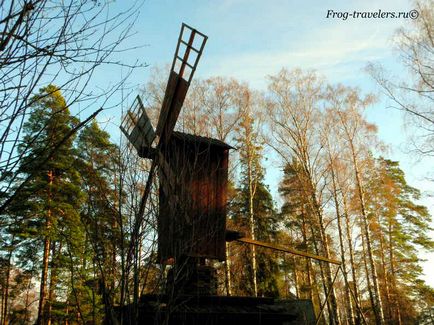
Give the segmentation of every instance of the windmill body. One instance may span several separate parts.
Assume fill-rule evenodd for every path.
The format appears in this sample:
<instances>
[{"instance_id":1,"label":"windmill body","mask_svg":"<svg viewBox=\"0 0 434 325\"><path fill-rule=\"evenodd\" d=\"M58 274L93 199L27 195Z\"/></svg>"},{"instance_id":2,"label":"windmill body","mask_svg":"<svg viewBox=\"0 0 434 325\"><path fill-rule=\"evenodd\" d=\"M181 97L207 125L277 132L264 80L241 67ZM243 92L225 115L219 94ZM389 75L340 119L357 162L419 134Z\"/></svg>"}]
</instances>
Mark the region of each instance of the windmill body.
<instances>
[{"instance_id":1,"label":"windmill body","mask_svg":"<svg viewBox=\"0 0 434 325\"><path fill-rule=\"evenodd\" d=\"M228 165L228 152L230 148L227 144L214 139L200 137L178 132L174 132L164 154L171 170L176 172L173 189L167 193L163 191L159 191L159 215L158 219L159 247L160 259L164 261L172 258L176 260L185 257L225 260L225 237ZM160 189L165 186L164 182L166 178L160 178ZM174 195L180 200L173 200Z\"/></svg>"}]
</instances>

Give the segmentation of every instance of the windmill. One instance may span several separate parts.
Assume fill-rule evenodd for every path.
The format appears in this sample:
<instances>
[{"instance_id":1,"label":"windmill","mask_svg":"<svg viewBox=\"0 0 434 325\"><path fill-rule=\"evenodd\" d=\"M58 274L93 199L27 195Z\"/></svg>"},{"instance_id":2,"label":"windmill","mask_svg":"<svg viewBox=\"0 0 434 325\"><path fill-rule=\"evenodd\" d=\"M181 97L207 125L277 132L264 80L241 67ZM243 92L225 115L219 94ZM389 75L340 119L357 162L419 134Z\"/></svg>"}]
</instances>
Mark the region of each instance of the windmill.
<instances>
[{"instance_id":1,"label":"windmill","mask_svg":"<svg viewBox=\"0 0 434 325\"><path fill-rule=\"evenodd\" d=\"M200 277L205 278L206 292L211 293L215 283L213 269L204 265L206 259L225 260L226 193L228 152L231 147L219 140L192 135L174 131L176 122L207 39L205 35L183 23L182 25L156 129L154 130L140 97L136 98L131 110L126 113L121 125L121 129L135 149L140 157L152 160L149 176L143 197L139 216L143 214L155 171L158 170L159 181L158 246L158 254L160 262L174 261L178 269L183 269L182 275L173 273L169 277L182 279L182 287L189 286L185 291L192 290L197 292L197 281L190 279ZM135 227L135 232L140 232L140 218ZM203 266L196 266L199 262Z\"/></svg>"}]
</instances>

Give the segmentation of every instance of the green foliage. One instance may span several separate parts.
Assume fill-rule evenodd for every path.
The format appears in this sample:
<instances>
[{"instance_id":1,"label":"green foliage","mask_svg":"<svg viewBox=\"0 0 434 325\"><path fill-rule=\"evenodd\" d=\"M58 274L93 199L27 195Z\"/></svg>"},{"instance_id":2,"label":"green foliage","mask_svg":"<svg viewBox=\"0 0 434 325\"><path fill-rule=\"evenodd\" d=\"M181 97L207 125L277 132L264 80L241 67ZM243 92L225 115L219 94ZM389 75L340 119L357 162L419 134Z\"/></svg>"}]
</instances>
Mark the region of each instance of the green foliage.
<instances>
[{"instance_id":1,"label":"green foliage","mask_svg":"<svg viewBox=\"0 0 434 325\"><path fill-rule=\"evenodd\" d=\"M420 248L431 252L434 247L434 241L429 234L432 220L427 208L419 203L420 191L407 183L404 172L400 168L398 162L380 157L375 162L375 168L370 171L371 178L366 195L371 218L371 229L377 244L375 251L377 256L384 255L385 267L386 274L382 274L383 280L389 286L395 300L394 303L399 305L401 309L401 317L408 322L414 322L417 311L424 304L423 300L428 300L429 292L433 290L427 286L420 278L422 274L421 260L418 256ZM379 247L380 239L383 243L383 247Z\"/></svg>"},{"instance_id":2,"label":"green foliage","mask_svg":"<svg viewBox=\"0 0 434 325\"><path fill-rule=\"evenodd\" d=\"M295 158L291 163L286 164L283 170L283 177L279 187L279 192L282 197L283 201L280 214L280 221L283 227L280 232L279 236L286 245L302 251L315 252L313 243L315 239L312 233L315 230L318 234L317 225L308 196L306 194L307 178L301 165ZM309 274L311 266L309 261L305 259L295 258L289 254L282 261L280 265L281 271L286 274L287 282L289 277L294 278L291 288L299 291L299 298L311 298L313 294L312 290L315 280L310 281L307 277L302 277L295 279L294 274L301 271L303 275Z\"/></svg>"},{"instance_id":3,"label":"green foliage","mask_svg":"<svg viewBox=\"0 0 434 325\"><path fill-rule=\"evenodd\" d=\"M80 174L74 167L74 160L73 137L71 137L60 146L52 157L40 168L35 168L46 158L48 153L56 146L77 123L76 119L70 115L68 107L59 90L55 86L51 85L40 90L39 94L34 97L33 104L28 121L24 125L24 139L18 148L22 152L27 147L26 154L20 162L18 173L25 176L32 174L30 181L21 189L9 208L8 212L15 221L8 232L21 240L19 253L21 258L19 259L24 268L28 262L31 266L38 255L34 251L42 244L43 239L47 237L55 241L81 242L83 238L81 231L77 228L80 223L79 213L78 211L83 197L80 187ZM45 227L48 222L51 227Z\"/></svg>"},{"instance_id":4,"label":"green foliage","mask_svg":"<svg viewBox=\"0 0 434 325\"><path fill-rule=\"evenodd\" d=\"M40 270L40 260L44 241L48 238L50 243L49 276L49 291L53 296L50 315L53 321L61 321L69 318L71 322L79 316L82 320L91 320L98 323L102 321L102 309L100 287L88 284L95 282L95 274L108 271L105 267L98 269L97 265L111 263L115 245L119 238L119 232L115 226L115 210L113 205L116 200L114 189L110 182L116 165L114 158L117 148L110 141L107 133L99 129L97 123L93 122L81 132L76 146L74 146L75 137L70 137L65 141L66 137L79 121L70 115L67 105L59 90L55 86L51 85L42 89L33 99L34 104L27 121L24 125L24 137L18 151L27 153L20 161L18 173L24 177L32 176L13 201L8 210L10 226L6 231L18 265L25 270ZM53 148L57 148L53 156L40 168L36 169ZM95 252L103 252L102 255L95 256ZM110 264L112 274L115 266ZM113 277L109 276L110 282L114 282Z\"/></svg>"},{"instance_id":5,"label":"green foliage","mask_svg":"<svg viewBox=\"0 0 434 325\"><path fill-rule=\"evenodd\" d=\"M254 230L256 239L261 241L270 242L275 241L277 232L278 221L272 197L268 188L264 183L264 175L263 168L261 164L262 152L262 147L258 139L257 127L251 113L246 111L241 120L238 131L239 135L237 141L240 145L240 154L241 172L240 185L236 192L235 198L231 206L231 216L236 228L242 231L246 234L250 234L251 230L251 213L253 213ZM257 249L256 255L257 265L257 271L256 275L258 287L258 296L279 296L278 287L278 271L277 255L269 250ZM241 262L246 266L241 272L241 277L238 281L238 285L242 287L250 294L255 294L252 285L253 272L251 260L251 247L245 248L240 250ZM252 195L252 208L249 204Z\"/></svg>"},{"instance_id":6,"label":"green foliage","mask_svg":"<svg viewBox=\"0 0 434 325\"><path fill-rule=\"evenodd\" d=\"M255 229L256 239L265 242L275 242L278 231L278 216L275 210L273 200L268 188L261 180L258 184L253 200L254 205ZM277 284L279 276L278 256L275 252L264 249L257 249L257 261L258 265L257 270L258 296L265 296L278 297L279 293ZM236 195L231 206L231 215L235 228L245 233L249 233L248 206L249 202L247 190L245 186L236 190ZM250 246L239 247L240 263L245 267L237 274L241 277L236 280L235 286L239 286L238 289L240 293L249 294L253 294L253 289L251 285L252 271Z\"/></svg>"},{"instance_id":7,"label":"green foliage","mask_svg":"<svg viewBox=\"0 0 434 325\"><path fill-rule=\"evenodd\" d=\"M103 314L103 306L102 295L107 294L112 298L115 293L115 283L118 272L118 266L115 259L118 247L122 241L118 218L118 211L116 206L119 202L119 197L113 182L118 164L117 155L118 147L111 143L109 134L99 128L98 124L94 121L82 130L77 143L78 154L76 164L81 176L82 189L85 194L85 199L80 209L81 221L86 233L86 244L82 249L81 255L82 262L77 271L81 273L82 281L76 299L80 301L82 308L87 309L86 315L102 322ZM99 284L88 287L88 283ZM112 300L104 302L113 304Z\"/></svg>"}]
</instances>

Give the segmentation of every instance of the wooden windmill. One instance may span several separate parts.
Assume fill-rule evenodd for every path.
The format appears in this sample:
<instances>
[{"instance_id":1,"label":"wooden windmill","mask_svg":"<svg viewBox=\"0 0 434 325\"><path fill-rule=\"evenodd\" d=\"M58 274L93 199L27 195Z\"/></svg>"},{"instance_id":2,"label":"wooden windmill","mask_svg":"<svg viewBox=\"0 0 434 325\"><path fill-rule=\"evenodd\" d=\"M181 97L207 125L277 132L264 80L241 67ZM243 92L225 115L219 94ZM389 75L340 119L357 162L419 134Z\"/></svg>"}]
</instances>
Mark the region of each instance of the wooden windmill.
<instances>
[{"instance_id":1,"label":"wooden windmill","mask_svg":"<svg viewBox=\"0 0 434 325\"><path fill-rule=\"evenodd\" d=\"M228 153L230 146L218 140L173 131L176 122L207 39L205 35L183 23L181 29L156 129L154 130L139 96L133 106L127 113L122 122L121 129L135 148L140 157L153 159L147 186L148 192L155 170L158 170L159 181L158 250L160 261L174 260L176 265L187 260L196 262L200 260L210 259L225 260L225 252L226 194ZM145 189L145 199L147 194Z\"/></svg>"}]
</instances>

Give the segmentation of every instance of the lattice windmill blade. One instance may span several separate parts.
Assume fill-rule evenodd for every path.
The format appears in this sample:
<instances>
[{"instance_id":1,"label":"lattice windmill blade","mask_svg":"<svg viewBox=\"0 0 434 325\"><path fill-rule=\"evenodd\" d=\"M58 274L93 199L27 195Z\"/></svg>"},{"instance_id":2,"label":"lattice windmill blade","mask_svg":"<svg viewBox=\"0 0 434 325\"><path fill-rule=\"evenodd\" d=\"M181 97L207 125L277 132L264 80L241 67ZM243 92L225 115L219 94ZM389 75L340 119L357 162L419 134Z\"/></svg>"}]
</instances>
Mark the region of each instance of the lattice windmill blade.
<instances>
[{"instance_id":1,"label":"lattice windmill blade","mask_svg":"<svg viewBox=\"0 0 434 325\"><path fill-rule=\"evenodd\" d=\"M157 152L155 156L155 161L158 166L160 181L160 188L164 194L167 205L171 207L172 210L177 211L182 205L192 200L184 193L174 193L181 188L178 183L177 178L178 175L173 170L166 151L187 93L187 92L208 37L183 23L180 33L166 89L156 130L156 134L158 137ZM160 230L171 230L165 228ZM159 239L160 245L162 241Z\"/></svg>"},{"instance_id":2,"label":"lattice windmill blade","mask_svg":"<svg viewBox=\"0 0 434 325\"><path fill-rule=\"evenodd\" d=\"M160 137L159 143L164 144L168 142L175 126L178 117L192 79L207 40L207 36L183 23L180 33L171 69L156 130L156 135Z\"/></svg>"},{"instance_id":3,"label":"lattice windmill blade","mask_svg":"<svg viewBox=\"0 0 434 325\"><path fill-rule=\"evenodd\" d=\"M207 40L207 36L185 24L182 25L166 89L158 122L156 131L155 133L151 122L146 113L142 101L138 95L132 107L125 115L121 125L121 129L141 157L152 158L152 144L157 134L159 141L157 145L157 150L169 141L176 123L190 84Z\"/></svg>"},{"instance_id":4,"label":"lattice windmill blade","mask_svg":"<svg viewBox=\"0 0 434 325\"><path fill-rule=\"evenodd\" d=\"M123 119L120 128L121 130L128 139L130 143L134 146L138 153L139 157L145 157L150 158L150 153L152 149L152 144L156 136L150 120L147 115L142 102L139 96L137 96L130 110L128 110Z\"/></svg>"},{"instance_id":5,"label":"lattice windmill blade","mask_svg":"<svg viewBox=\"0 0 434 325\"><path fill-rule=\"evenodd\" d=\"M169 141L173 131L193 76L207 40L207 36L185 24L182 25L168 81L156 130L156 135L159 136L159 142L157 146L157 153L156 157L158 166L160 170L160 177L165 178L166 188L161 188L167 193L173 188L176 182L175 173L171 170L170 165L166 160L165 154L160 151L161 147L166 145Z\"/></svg>"}]
</instances>

